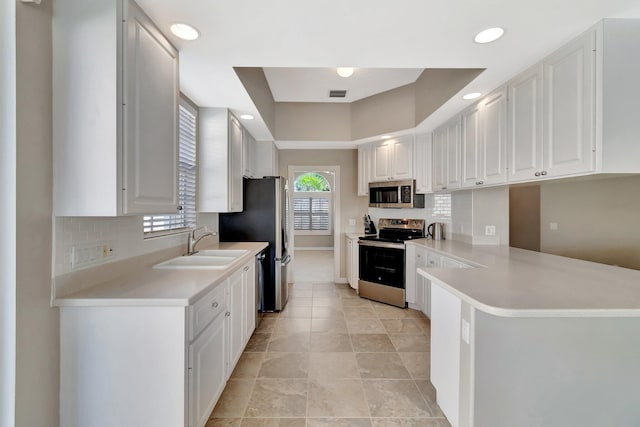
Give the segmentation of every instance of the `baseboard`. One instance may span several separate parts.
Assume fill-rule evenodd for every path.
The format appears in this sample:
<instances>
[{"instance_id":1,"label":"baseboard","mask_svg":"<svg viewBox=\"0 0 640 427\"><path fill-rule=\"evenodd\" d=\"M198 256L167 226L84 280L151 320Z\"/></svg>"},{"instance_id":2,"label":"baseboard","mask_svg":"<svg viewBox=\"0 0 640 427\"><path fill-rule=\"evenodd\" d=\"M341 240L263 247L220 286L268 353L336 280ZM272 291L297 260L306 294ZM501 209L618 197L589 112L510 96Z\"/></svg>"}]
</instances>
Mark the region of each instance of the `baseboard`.
<instances>
[{"instance_id":1,"label":"baseboard","mask_svg":"<svg viewBox=\"0 0 640 427\"><path fill-rule=\"evenodd\" d=\"M294 251L299 251L297 250L304 251L332 251L335 249L332 247L296 247L295 246Z\"/></svg>"}]
</instances>

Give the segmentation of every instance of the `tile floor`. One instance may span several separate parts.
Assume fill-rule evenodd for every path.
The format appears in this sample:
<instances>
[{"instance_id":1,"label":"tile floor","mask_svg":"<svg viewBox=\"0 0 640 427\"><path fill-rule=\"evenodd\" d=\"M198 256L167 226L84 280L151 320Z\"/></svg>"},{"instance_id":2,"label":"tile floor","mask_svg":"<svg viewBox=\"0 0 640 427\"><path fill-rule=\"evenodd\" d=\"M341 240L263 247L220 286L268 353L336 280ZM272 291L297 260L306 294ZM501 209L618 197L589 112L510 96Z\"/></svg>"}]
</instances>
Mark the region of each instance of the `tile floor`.
<instances>
[{"instance_id":1,"label":"tile floor","mask_svg":"<svg viewBox=\"0 0 640 427\"><path fill-rule=\"evenodd\" d=\"M254 333L206 426L315 427L324 426L353 427L443 427L450 426L435 402L435 392L429 380L429 320L417 311L397 308L359 298L349 286L330 283L299 283L291 285L290 301L282 313L265 314L258 329Z\"/></svg>"},{"instance_id":2,"label":"tile floor","mask_svg":"<svg viewBox=\"0 0 640 427\"><path fill-rule=\"evenodd\" d=\"M325 282L333 282L334 278L334 250L295 250L293 262L293 282L297 283L308 282L311 277L316 283Z\"/></svg>"}]
</instances>

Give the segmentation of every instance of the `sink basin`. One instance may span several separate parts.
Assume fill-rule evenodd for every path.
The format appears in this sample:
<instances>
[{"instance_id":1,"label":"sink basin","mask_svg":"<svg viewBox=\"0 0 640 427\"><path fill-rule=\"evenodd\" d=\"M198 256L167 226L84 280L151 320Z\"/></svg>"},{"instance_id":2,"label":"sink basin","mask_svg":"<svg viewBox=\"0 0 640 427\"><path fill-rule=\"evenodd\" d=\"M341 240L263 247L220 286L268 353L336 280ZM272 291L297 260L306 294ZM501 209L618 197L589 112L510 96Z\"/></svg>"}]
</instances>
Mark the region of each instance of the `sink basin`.
<instances>
[{"instance_id":1,"label":"sink basin","mask_svg":"<svg viewBox=\"0 0 640 427\"><path fill-rule=\"evenodd\" d=\"M216 257L225 257L236 258L240 257L249 252L248 250L238 249L209 249L207 250L203 250L199 251L193 256Z\"/></svg>"},{"instance_id":2,"label":"sink basin","mask_svg":"<svg viewBox=\"0 0 640 427\"><path fill-rule=\"evenodd\" d=\"M192 256L181 256L160 263L153 266L153 268L160 269L224 269L238 257L224 256L214 256L210 255L204 256L199 256L196 255Z\"/></svg>"}]
</instances>

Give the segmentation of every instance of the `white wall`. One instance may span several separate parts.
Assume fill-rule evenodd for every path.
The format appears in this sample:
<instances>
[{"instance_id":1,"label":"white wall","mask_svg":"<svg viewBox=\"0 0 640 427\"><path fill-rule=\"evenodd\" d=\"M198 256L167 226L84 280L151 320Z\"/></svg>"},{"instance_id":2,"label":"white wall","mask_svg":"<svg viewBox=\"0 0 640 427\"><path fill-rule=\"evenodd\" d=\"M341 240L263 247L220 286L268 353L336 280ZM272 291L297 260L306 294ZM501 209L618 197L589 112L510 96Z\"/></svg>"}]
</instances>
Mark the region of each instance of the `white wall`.
<instances>
[{"instance_id":1,"label":"white wall","mask_svg":"<svg viewBox=\"0 0 640 427\"><path fill-rule=\"evenodd\" d=\"M16 214L16 359L16 386L15 425L20 427L58 426L59 342L58 310L50 307L52 227L52 93L51 2L44 2L40 5L26 4L16 0L16 116L17 120L16 131L17 142L16 157L16 191L17 197L15 205L4 205L9 210L15 206Z\"/></svg>"},{"instance_id":2,"label":"white wall","mask_svg":"<svg viewBox=\"0 0 640 427\"><path fill-rule=\"evenodd\" d=\"M15 1L1 1L0 6L0 94L0 165L0 203L5 207L0 218L0 274L0 349L0 420L0 426L14 426L15 388L15 363L16 307L15 303L16 281L16 212L13 208L16 204L16 184L15 180L16 168L16 83Z\"/></svg>"}]
</instances>

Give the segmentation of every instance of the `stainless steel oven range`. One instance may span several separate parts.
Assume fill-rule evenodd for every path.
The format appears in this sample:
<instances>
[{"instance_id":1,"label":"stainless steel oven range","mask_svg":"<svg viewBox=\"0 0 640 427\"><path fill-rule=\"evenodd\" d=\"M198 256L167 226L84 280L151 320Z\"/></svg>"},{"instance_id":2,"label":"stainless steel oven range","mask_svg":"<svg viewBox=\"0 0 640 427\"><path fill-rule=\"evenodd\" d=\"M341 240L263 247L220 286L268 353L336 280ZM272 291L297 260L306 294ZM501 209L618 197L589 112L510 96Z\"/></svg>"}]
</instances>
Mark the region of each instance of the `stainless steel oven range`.
<instances>
[{"instance_id":1,"label":"stainless steel oven range","mask_svg":"<svg viewBox=\"0 0 640 427\"><path fill-rule=\"evenodd\" d=\"M400 307L406 307L405 290L405 241L410 239L423 238L425 221L421 219L401 219L381 218L378 223L379 234L375 236L367 236L359 238L359 276L358 287L360 296L366 298Z\"/></svg>"}]
</instances>

